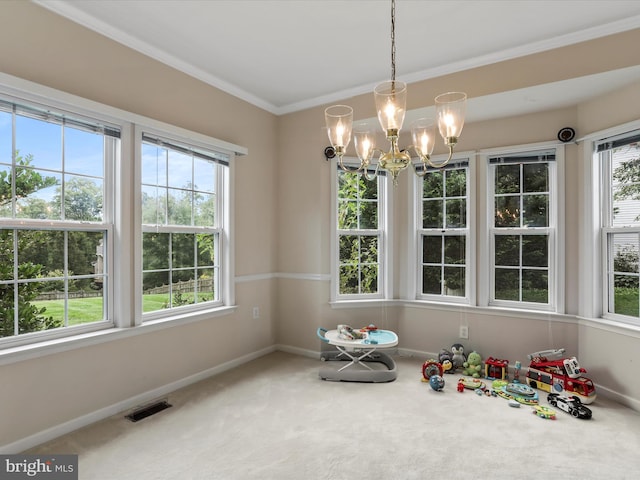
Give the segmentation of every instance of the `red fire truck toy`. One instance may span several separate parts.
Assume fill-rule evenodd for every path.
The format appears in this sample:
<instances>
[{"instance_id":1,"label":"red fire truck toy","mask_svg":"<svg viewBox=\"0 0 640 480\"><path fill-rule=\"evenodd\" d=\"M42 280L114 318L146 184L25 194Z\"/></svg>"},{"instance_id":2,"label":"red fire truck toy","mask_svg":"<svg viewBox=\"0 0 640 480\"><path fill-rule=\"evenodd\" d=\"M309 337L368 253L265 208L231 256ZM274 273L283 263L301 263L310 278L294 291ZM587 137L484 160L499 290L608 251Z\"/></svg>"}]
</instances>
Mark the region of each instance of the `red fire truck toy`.
<instances>
[{"instance_id":1,"label":"red fire truck toy","mask_svg":"<svg viewBox=\"0 0 640 480\"><path fill-rule=\"evenodd\" d=\"M556 393L568 396L577 396L583 404L589 404L594 402L596 398L595 387L591 379L582 375L587 371L580 367L576 357L564 358L565 349L557 349L537 352L528 355L530 362L526 375L526 381L529 386L552 393Z\"/></svg>"}]
</instances>

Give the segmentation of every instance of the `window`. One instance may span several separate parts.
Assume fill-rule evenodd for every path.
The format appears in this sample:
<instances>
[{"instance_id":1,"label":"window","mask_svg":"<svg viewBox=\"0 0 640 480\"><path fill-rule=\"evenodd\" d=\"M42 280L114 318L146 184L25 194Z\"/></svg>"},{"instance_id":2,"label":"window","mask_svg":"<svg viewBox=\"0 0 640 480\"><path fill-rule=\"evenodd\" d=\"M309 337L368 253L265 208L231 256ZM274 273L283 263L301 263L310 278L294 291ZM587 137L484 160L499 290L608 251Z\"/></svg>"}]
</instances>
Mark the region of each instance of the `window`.
<instances>
[{"instance_id":1,"label":"window","mask_svg":"<svg viewBox=\"0 0 640 480\"><path fill-rule=\"evenodd\" d=\"M468 159L452 161L444 168L437 169L429 168L423 177L415 177L418 183L417 208L418 257L421 268L418 278L418 299L425 299L469 302L470 294L470 269L467 261L470 249L470 235L468 210L470 190L469 186L470 176Z\"/></svg>"},{"instance_id":2,"label":"window","mask_svg":"<svg viewBox=\"0 0 640 480\"><path fill-rule=\"evenodd\" d=\"M489 156L489 229L491 246L490 281L490 304L495 305L551 310L556 308L557 293L554 287L558 284L557 251L557 164L560 148L493 156Z\"/></svg>"},{"instance_id":3,"label":"window","mask_svg":"<svg viewBox=\"0 0 640 480\"><path fill-rule=\"evenodd\" d=\"M210 307L223 304L220 286L224 223L224 189L229 156L188 143L144 133L141 140L142 176L142 298L143 312L161 312L189 305Z\"/></svg>"},{"instance_id":4,"label":"window","mask_svg":"<svg viewBox=\"0 0 640 480\"><path fill-rule=\"evenodd\" d=\"M385 298L385 278L386 270L384 256L386 242L384 229L386 214L385 192L386 178L383 174L376 176L371 180L365 179L362 175L343 171L340 167L336 167L335 192L336 260L337 264L334 277L334 299L343 300L354 299Z\"/></svg>"},{"instance_id":5,"label":"window","mask_svg":"<svg viewBox=\"0 0 640 480\"><path fill-rule=\"evenodd\" d=\"M0 339L36 334L50 338L71 327L77 332L110 325L109 295L112 218L111 197L107 191L120 141L120 129L95 120L56 111L52 108L34 104L16 103L8 98L0 101Z\"/></svg>"},{"instance_id":6,"label":"window","mask_svg":"<svg viewBox=\"0 0 640 480\"><path fill-rule=\"evenodd\" d=\"M640 250L640 130L603 140L597 144L597 153L602 171L604 199L605 208L602 209L602 242L606 251L604 257L605 313L621 319L640 318L639 254Z\"/></svg>"}]
</instances>

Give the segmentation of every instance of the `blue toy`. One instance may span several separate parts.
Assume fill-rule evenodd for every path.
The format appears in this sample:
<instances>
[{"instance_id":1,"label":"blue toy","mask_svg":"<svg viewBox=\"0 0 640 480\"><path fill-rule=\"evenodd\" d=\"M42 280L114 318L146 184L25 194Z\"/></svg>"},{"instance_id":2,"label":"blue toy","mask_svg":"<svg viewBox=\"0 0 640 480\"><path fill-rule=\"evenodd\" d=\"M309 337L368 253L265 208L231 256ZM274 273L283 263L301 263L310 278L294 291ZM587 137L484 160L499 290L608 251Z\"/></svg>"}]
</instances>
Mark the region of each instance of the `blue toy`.
<instances>
[{"instance_id":1,"label":"blue toy","mask_svg":"<svg viewBox=\"0 0 640 480\"><path fill-rule=\"evenodd\" d=\"M445 384L445 382L444 378L440 375L432 375L429 380L429 383L431 387L434 391L440 391L444 388Z\"/></svg>"}]
</instances>

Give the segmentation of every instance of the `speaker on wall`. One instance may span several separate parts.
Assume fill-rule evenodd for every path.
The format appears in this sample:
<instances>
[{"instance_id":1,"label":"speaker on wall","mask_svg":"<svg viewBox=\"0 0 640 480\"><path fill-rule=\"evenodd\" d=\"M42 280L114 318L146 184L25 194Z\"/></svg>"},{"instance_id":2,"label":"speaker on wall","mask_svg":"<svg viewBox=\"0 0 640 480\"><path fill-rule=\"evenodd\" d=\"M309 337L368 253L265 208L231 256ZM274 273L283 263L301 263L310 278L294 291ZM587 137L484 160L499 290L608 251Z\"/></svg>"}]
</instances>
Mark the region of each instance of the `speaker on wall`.
<instances>
[{"instance_id":1,"label":"speaker on wall","mask_svg":"<svg viewBox=\"0 0 640 480\"><path fill-rule=\"evenodd\" d=\"M564 143L566 143L572 141L575 137L575 131L574 129L569 127L565 127L565 128L560 129L557 135L558 140L559 140Z\"/></svg>"}]
</instances>

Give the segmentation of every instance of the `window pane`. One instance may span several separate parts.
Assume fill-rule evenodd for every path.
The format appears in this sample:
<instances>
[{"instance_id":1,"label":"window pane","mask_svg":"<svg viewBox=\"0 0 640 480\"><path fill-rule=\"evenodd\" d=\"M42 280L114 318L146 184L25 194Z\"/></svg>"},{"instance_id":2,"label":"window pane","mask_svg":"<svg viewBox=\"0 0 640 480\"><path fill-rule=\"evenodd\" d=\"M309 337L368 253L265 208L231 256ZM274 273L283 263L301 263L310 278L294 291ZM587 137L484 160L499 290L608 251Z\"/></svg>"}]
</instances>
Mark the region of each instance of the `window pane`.
<instances>
[{"instance_id":1,"label":"window pane","mask_svg":"<svg viewBox=\"0 0 640 480\"><path fill-rule=\"evenodd\" d=\"M193 161L194 163L194 189L202 192L213 193L215 192L216 178L216 166L213 162L194 157Z\"/></svg>"},{"instance_id":2,"label":"window pane","mask_svg":"<svg viewBox=\"0 0 640 480\"><path fill-rule=\"evenodd\" d=\"M340 279L340 283L339 294L359 294L358 267L354 265L342 265L339 270Z\"/></svg>"},{"instance_id":3,"label":"window pane","mask_svg":"<svg viewBox=\"0 0 640 480\"><path fill-rule=\"evenodd\" d=\"M359 198L366 200L378 200L378 184L377 179L371 180L367 180L360 176L358 176L359 182Z\"/></svg>"},{"instance_id":4,"label":"window pane","mask_svg":"<svg viewBox=\"0 0 640 480\"><path fill-rule=\"evenodd\" d=\"M19 278L24 279L43 277L56 277L64 275L64 259L65 255L64 240L64 232L58 231L18 230L17 233L19 237L18 250Z\"/></svg>"},{"instance_id":5,"label":"window pane","mask_svg":"<svg viewBox=\"0 0 640 480\"><path fill-rule=\"evenodd\" d=\"M192 267L195 265L195 254L194 250L195 244L195 234L177 234L173 233L171 237L172 249L172 266L174 269Z\"/></svg>"},{"instance_id":6,"label":"window pane","mask_svg":"<svg viewBox=\"0 0 640 480\"><path fill-rule=\"evenodd\" d=\"M367 201L360 203L360 229L377 229L378 225L377 208L378 204L376 202Z\"/></svg>"},{"instance_id":7,"label":"window pane","mask_svg":"<svg viewBox=\"0 0 640 480\"><path fill-rule=\"evenodd\" d=\"M192 170L192 156L173 150L168 150L168 187L193 189Z\"/></svg>"},{"instance_id":8,"label":"window pane","mask_svg":"<svg viewBox=\"0 0 640 480\"><path fill-rule=\"evenodd\" d=\"M19 334L41 331L62 327L64 323L60 318L56 318L48 312L46 307L40 307L34 303L39 293L44 287L43 282L30 282L18 285L18 318Z\"/></svg>"},{"instance_id":9,"label":"window pane","mask_svg":"<svg viewBox=\"0 0 640 480\"><path fill-rule=\"evenodd\" d=\"M534 163L532 164L523 164L523 192L549 192L548 173L548 163Z\"/></svg>"},{"instance_id":10,"label":"window pane","mask_svg":"<svg viewBox=\"0 0 640 480\"><path fill-rule=\"evenodd\" d=\"M423 203L423 228L443 228L443 211L442 213L443 200L425 200Z\"/></svg>"},{"instance_id":11,"label":"window pane","mask_svg":"<svg viewBox=\"0 0 640 480\"><path fill-rule=\"evenodd\" d=\"M423 236L423 263L431 263L440 264L442 261L442 236Z\"/></svg>"},{"instance_id":12,"label":"window pane","mask_svg":"<svg viewBox=\"0 0 640 480\"><path fill-rule=\"evenodd\" d=\"M12 177L11 179L12 169L10 165L4 165L0 164L0 217L9 218L13 217L12 208Z\"/></svg>"},{"instance_id":13,"label":"window pane","mask_svg":"<svg viewBox=\"0 0 640 480\"><path fill-rule=\"evenodd\" d=\"M13 156L12 147L12 117L11 113L0 111L0 164L11 165ZM2 193L1 189L0 193Z\"/></svg>"},{"instance_id":14,"label":"window pane","mask_svg":"<svg viewBox=\"0 0 640 480\"><path fill-rule=\"evenodd\" d=\"M495 197L495 227L520 227L520 196L512 196Z\"/></svg>"},{"instance_id":15,"label":"window pane","mask_svg":"<svg viewBox=\"0 0 640 480\"><path fill-rule=\"evenodd\" d=\"M359 247L358 236L354 235L342 235L339 239L339 260L341 264L351 263L352 264L357 264L359 256Z\"/></svg>"},{"instance_id":16,"label":"window pane","mask_svg":"<svg viewBox=\"0 0 640 480\"><path fill-rule=\"evenodd\" d=\"M616 148L610 152L610 156L606 154L603 156L611 162L612 179L611 177L611 190L613 226L637 225L640 224L640 145L636 142Z\"/></svg>"},{"instance_id":17,"label":"window pane","mask_svg":"<svg viewBox=\"0 0 640 480\"><path fill-rule=\"evenodd\" d=\"M169 272L157 272L143 273L143 296L142 300L143 306L143 312L148 312L160 310L169 307Z\"/></svg>"},{"instance_id":18,"label":"window pane","mask_svg":"<svg viewBox=\"0 0 640 480\"><path fill-rule=\"evenodd\" d=\"M196 234L197 244L197 248L198 254L197 263L198 267L213 266L215 259L215 236L207 234Z\"/></svg>"},{"instance_id":19,"label":"window pane","mask_svg":"<svg viewBox=\"0 0 640 480\"><path fill-rule=\"evenodd\" d=\"M62 211L61 207L60 186L62 183L62 174L49 172L28 168L16 167L16 217L21 218L26 218L56 220L60 220ZM27 158L23 160L26 164L31 160Z\"/></svg>"},{"instance_id":20,"label":"window pane","mask_svg":"<svg viewBox=\"0 0 640 480\"><path fill-rule=\"evenodd\" d=\"M425 176L423 180L423 198L441 198L444 196L443 181L443 176L441 171L437 171L433 172L428 172Z\"/></svg>"},{"instance_id":21,"label":"window pane","mask_svg":"<svg viewBox=\"0 0 640 480\"><path fill-rule=\"evenodd\" d=\"M446 228L462 228L466 227L466 199L455 199L453 200L446 200Z\"/></svg>"},{"instance_id":22,"label":"window pane","mask_svg":"<svg viewBox=\"0 0 640 480\"><path fill-rule=\"evenodd\" d=\"M0 338L5 337L12 336L15 334L14 307L15 304L14 299L14 284L0 284Z\"/></svg>"},{"instance_id":23,"label":"window pane","mask_svg":"<svg viewBox=\"0 0 640 480\"><path fill-rule=\"evenodd\" d=\"M191 218L192 210L192 192L189 190L170 189L168 191L168 224L171 225L192 226Z\"/></svg>"},{"instance_id":24,"label":"window pane","mask_svg":"<svg viewBox=\"0 0 640 480\"><path fill-rule=\"evenodd\" d=\"M465 255L466 253L465 248L466 236L445 236L444 238L445 250L444 263L449 264L465 264Z\"/></svg>"},{"instance_id":25,"label":"window pane","mask_svg":"<svg viewBox=\"0 0 640 480\"><path fill-rule=\"evenodd\" d=\"M197 301L198 303L207 301L211 301L216 299L215 294L215 280L214 282L215 269L211 268L206 270L199 269L199 275L197 281L197 288L198 294Z\"/></svg>"},{"instance_id":26,"label":"window pane","mask_svg":"<svg viewBox=\"0 0 640 480\"><path fill-rule=\"evenodd\" d=\"M519 301L520 297L519 296L520 283L519 278L519 270L511 269L495 268L495 298L499 300L504 300Z\"/></svg>"},{"instance_id":27,"label":"window pane","mask_svg":"<svg viewBox=\"0 0 640 480\"><path fill-rule=\"evenodd\" d=\"M215 194L208 194L196 192L194 194L194 225L199 226L215 226Z\"/></svg>"},{"instance_id":28,"label":"window pane","mask_svg":"<svg viewBox=\"0 0 640 480\"><path fill-rule=\"evenodd\" d=\"M614 313L634 317L640 317L640 289L638 276L620 275L614 275Z\"/></svg>"},{"instance_id":29,"label":"window pane","mask_svg":"<svg viewBox=\"0 0 640 480\"><path fill-rule=\"evenodd\" d=\"M68 308L68 316L67 325L75 325L89 323L104 320L104 300L102 291L96 291L88 289L83 289L69 294L70 298Z\"/></svg>"},{"instance_id":30,"label":"window pane","mask_svg":"<svg viewBox=\"0 0 640 480\"><path fill-rule=\"evenodd\" d=\"M166 213L165 208L165 195L159 196L159 191L162 195L166 189L160 189L155 186L142 186L142 224L160 225L165 224Z\"/></svg>"},{"instance_id":31,"label":"window pane","mask_svg":"<svg viewBox=\"0 0 640 480\"><path fill-rule=\"evenodd\" d=\"M32 160L31 165L35 167L60 171L62 170L62 130L61 125L30 118L20 115L15 115L16 126L15 130L16 142L16 149L20 156L31 156Z\"/></svg>"},{"instance_id":32,"label":"window pane","mask_svg":"<svg viewBox=\"0 0 640 480\"><path fill-rule=\"evenodd\" d=\"M101 271L96 271L96 266L103 262L98 262L98 258L102 255L103 249L104 237L102 232L93 232L73 231L68 233L68 266L71 275L90 275L96 273L104 273Z\"/></svg>"},{"instance_id":33,"label":"window pane","mask_svg":"<svg viewBox=\"0 0 640 480\"><path fill-rule=\"evenodd\" d=\"M520 235L495 235L495 264L498 266L520 266Z\"/></svg>"},{"instance_id":34,"label":"window pane","mask_svg":"<svg viewBox=\"0 0 640 480\"><path fill-rule=\"evenodd\" d=\"M65 171L77 174L81 174L99 177L104 177L103 153L104 149L104 139L103 135L66 126L64 129L64 159Z\"/></svg>"},{"instance_id":35,"label":"window pane","mask_svg":"<svg viewBox=\"0 0 640 480\"><path fill-rule=\"evenodd\" d=\"M535 227L547 227L549 224L548 212L549 196L545 194L546 195L527 195L523 197L523 220L524 226Z\"/></svg>"},{"instance_id":36,"label":"window pane","mask_svg":"<svg viewBox=\"0 0 640 480\"><path fill-rule=\"evenodd\" d=\"M363 265L361 271L360 284L361 282L361 289L360 293L377 293L378 289L378 265Z\"/></svg>"},{"instance_id":37,"label":"window pane","mask_svg":"<svg viewBox=\"0 0 640 480\"><path fill-rule=\"evenodd\" d=\"M452 170L446 171L446 191L447 197L460 196L466 196L466 170L462 169L458 169L456 170Z\"/></svg>"},{"instance_id":38,"label":"window pane","mask_svg":"<svg viewBox=\"0 0 640 480\"><path fill-rule=\"evenodd\" d=\"M166 186L167 184L166 166L167 158L167 150L157 146L144 143L142 145L142 184Z\"/></svg>"},{"instance_id":39,"label":"window pane","mask_svg":"<svg viewBox=\"0 0 640 480\"><path fill-rule=\"evenodd\" d=\"M524 269L522 273L522 301L527 302L544 303L548 303L548 274L546 270L532 270Z\"/></svg>"},{"instance_id":40,"label":"window pane","mask_svg":"<svg viewBox=\"0 0 640 480\"><path fill-rule=\"evenodd\" d=\"M172 285L171 308L178 307L195 303L195 270L173 270L172 275Z\"/></svg>"},{"instance_id":41,"label":"window pane","mask_svg":"<svg viewBox=\"0 0 640 480\"><path fill-rule=\"evenodd\" d=\"M65 210L65 219L79 221L101 221L103 217L103 184L101 179L92 179L87 177L65 176L65 194L64 198Z\"/></svg>"},{"instance_id":42,"label":"window pane","mask_svg":"<svg viewBox=\"0 0 640 480\"><path fill-rule=\"evenodd\" d=\"M458 267L444 266L444 279L446 288L445 295L458 296L464 296L465 288L465 267Z\"/></svg>"},{"instance_id":43,"label":"window pane","mask_svg":"<svg viewBox=\"0 0 640 480\"><path fill-rule=\"evenodd\" d=\"M423 284L422 293L427 294L432 294L439 295L442 293L441 288L441 275L442 271L440 266L423 266Z\"/></svg>"},{"instance_id":44,"label":"window pane","mask_svg":"<svg viewBox=\"0 0 640 480\"><path fill-rule=\"evenodd\" d=\"M548 237L545 235L522 235L522 266L548 267Z\"/></svg>"},{"instance_id":45,"label":"window pane","mask_svg":"<svg viewBox=\"0 0 640 480\"><path fill-rule=\"evenodd\" d=\"M14 277L14 231L10 229L0 229L0 280L12 280Z\"/></svg>"},{"instance_id":46,"label":"window pane","mask_svg":"<svg viewBox=\"0 0 640 480\"><path fill-rule=\"evenodd\" d=\"M143 233L143 270L154 270L169 269L169 234L161 233Z\"/></svg>"},{"instance_id":47,"label":"window pane","mask_svg":"<svg viewBox=\"0 0 640 480\"><path fill-rule=\"evenodd\" d=\"M495 194L520 193L520 166L517 164L508 164L506 165L496 165L495 170Z\"/></svg>"},{"instance_id":48,"label":"window pane","mask_svg":"<svg viewBox=\"0 0 640 480\"><path fill-rule=\"evenodd\" d=\"M613 239L614 263L614 272L626 272L639 273L639 251L638 234L614 234L609 237Z\"/></svg>"},{"instance_id":49,"label":"window pane","mask_svg":"<svg viewBox=\"0 0 640 480\"><path fill-rule=\"evenodd\" d=\"M364 264L365 263L377 263L378 257L378 238L375 236L360 236L360 246L361 250L360 255L360 262Z\"/></svg>"},{"instance_id":50,"label":"window pane","mask_svg":"<svg viewBox=\"0 0 640 480\"><path fill-rule=\"evenodd\" d=\"M357 201L342 200L338 200L338 229L356 229L358 226L358 218Z\"/></svg>"}]
</instances>

